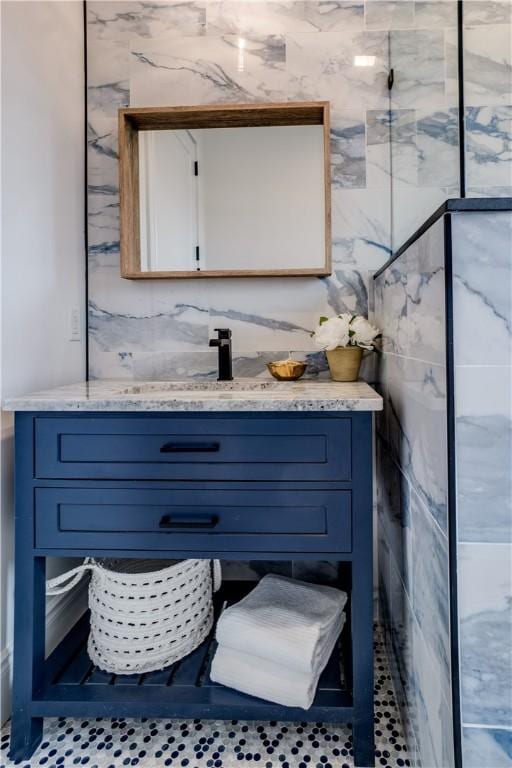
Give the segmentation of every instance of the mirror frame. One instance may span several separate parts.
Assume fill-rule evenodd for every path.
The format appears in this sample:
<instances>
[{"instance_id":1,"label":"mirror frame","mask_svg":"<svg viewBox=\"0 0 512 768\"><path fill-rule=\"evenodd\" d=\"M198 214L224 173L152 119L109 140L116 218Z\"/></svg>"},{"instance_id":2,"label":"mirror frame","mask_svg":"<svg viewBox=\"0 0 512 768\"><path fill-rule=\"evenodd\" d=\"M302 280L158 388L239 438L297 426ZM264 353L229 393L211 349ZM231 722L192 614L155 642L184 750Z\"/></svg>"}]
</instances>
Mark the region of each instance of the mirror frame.
<instances>
[{"instance_id":1,"label":"mirror frame","mask_svg":"<svg viewBox=\"0 0 512 768\"><path fill-rule=\"evenodd\" d=\"M120 255L121 277L130 279L241 277L326 276L331 274L331 188L329 101L301 102L233 104L198 106L127 108L119 109L119 181L120 203ZM151 130L192 129L232 127L280 126L323 125L325 212L325 261L322 267L307 269L169 271L141 272L140 253L139 166L138 131Z\"/></svg>"}]
</instances>

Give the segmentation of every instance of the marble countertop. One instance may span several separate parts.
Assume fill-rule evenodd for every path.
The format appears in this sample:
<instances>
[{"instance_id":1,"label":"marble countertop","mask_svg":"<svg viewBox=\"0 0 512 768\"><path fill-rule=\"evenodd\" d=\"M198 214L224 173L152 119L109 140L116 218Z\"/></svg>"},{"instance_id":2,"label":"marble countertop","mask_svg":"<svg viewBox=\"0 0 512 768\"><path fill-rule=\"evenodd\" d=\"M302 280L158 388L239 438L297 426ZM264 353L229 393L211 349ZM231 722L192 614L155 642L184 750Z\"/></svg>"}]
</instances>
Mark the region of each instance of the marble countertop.
<instances>
[{"instance_id":1,"label":"marble countertop","mask_svg":"<svg viewBox=\"0 0 512 768\"><path fill-rule=\"evenodd\" d=\"M377 411L383 408L381 396L365 382L339 383L328 380L305 379L295 382L278 382L272 379L237 379L232 382L200 381L135 382L106 380L98 380L68 385L18 397L7 398L2 405L5 411L93 411L118 412L251 411Z\"/></svg>"}]
</instances>

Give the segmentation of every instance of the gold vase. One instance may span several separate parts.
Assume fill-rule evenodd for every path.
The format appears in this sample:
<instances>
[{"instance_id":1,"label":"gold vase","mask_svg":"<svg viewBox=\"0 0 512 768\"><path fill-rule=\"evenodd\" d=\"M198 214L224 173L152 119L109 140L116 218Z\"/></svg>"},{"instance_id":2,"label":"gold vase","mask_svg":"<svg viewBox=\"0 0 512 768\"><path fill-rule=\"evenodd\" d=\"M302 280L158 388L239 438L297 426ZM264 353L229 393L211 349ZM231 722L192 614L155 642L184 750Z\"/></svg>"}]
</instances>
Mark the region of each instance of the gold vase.
<instances>
[{"instance_id":1,"label":"gold vase","mask_svg":"<svg viewBox=\"0 0 512 768\"><path fill-rule=\"evenodd\" d=\"M357 381L359 375L363 350L359 347L355 346L350 346L346 347L338 347L333 350L326 351L331 377L334 381L347 382Z\"/></svg>"}]
</instances>

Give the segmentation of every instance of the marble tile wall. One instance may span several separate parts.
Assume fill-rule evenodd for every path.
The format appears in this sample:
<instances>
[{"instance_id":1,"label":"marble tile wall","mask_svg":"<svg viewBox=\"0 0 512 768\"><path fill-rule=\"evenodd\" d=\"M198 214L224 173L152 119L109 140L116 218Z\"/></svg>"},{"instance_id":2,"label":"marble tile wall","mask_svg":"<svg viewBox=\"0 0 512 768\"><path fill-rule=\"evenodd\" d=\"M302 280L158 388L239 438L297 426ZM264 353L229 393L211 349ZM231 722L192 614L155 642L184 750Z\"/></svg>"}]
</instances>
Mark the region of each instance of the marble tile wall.
<instances>
[{"instance_id":1,"label":"marble tile wall","mask_svg":"<svg viewBox=\"0 0 512 768\"><path fill-rule=\"evenodd\" d=\"M381 170L379 155L388 132L387 110L388 26L380 24L378 8L361 0L227 1L206 0L144 2L118 0L87 3L89 222L89 329L91 377L161 378L216 375L216 353L206 345L213 328L225 323L233 329L235 375L256 375L263 371L265 361L293 351L309 357L311 373L326 369L324 356L315 352L309 333L320 315L348 311L367 312L370 273L386 261L390 253L390 203L389 174ZM119 248L116 110L122 106L132 106L291 100L329 99L332 111L332 169L333 273L329 278L220 279L205 281L126 281L119 277ZM374 67L354 67L354 55L374 56ZM237 37L246 39L243 71L239 71ZM372 379L372 372L366 367L365 375Z\"/></svg>"},{"instance_id":2,"label":"marble tile wall","mask_svg":"<svg viewBox=\"0 0 512 768\"><path fill-rule=\"evenodd\" d=\"M465 131L466 193L468 197L495 197L512 196L512 3L508 0L465 0L464 5L464 73Z\"/></svg>"},{"instance_id":3,"label":"marble tile wall","mask_svg":"<svg viewBox=\"0 0 512 768\"><path fill-rule=\"evenodd\" d=\"M449 607L449 563L448 554L446 388L444 224L442 218L385 270L375 281L375 320L383 330L378 380L385 404L377 425L378 549L380 602L390 654L394 659L395 678L415 765L443 768L453 765Z\"/></svg>"},{"instance_id":4,"label":"marble tile wall","mask_svg":"<svg viewBox=\"0 0 512 768\"><path fill-rule=\"evenodd\" d=\"M460 658L464 767L501 768L512 766L512 255L512 212L460 214L452 217L453 247L453 265L456 433Z\"/></svg>"},{"instance_id":5,"label":"marble tile wall","mask_svg":"<svg viewBox=\"0 0 512 768\"><path fill-rule=\"evenodd\" d=\"M392 192L392 217L391 238L392 250L396 251L447 198L460 196L460 141L458 123L459 86L458 82L457 3L451 0L368 0L366 7L366 24L373 29L389 29L390 65L394 71L394 84L390 94L390 111L370 118L367 136L369 177L389 175ZM463 18L465 126L465 173L466 195L470 197L512 196L512 186L512 5L509 0L463 0Z\"/></svg>"},{"instance_id":6,"label":"marble tile wall","mask_svg":"<svg viewBox=\"0 0 512 768\"><path fill-rule=\"evenodd\" d=\"M448 531L445 262L444 217L438 220L375 280L375 320L384 329L378 376L386 407L377 424L378 525L381 607L416 764L433 767L452 766L449 572L448 536L457 536L459 651L463 766L471 768L511 768L512 760L512 213L483 211L451 214L456 476L455 480L457 531Z\"/></svg>"},{"instance_id":7,"label":"marble tile wall","mask_svg":"<svg viewBox=\"0 0 512 768\"><path fill-rule=\"evenodd\" d=\"M396 251L447 198L459 196L459 141L458 118L457 45L457 3L452 0L397 0L393 2L381 2L374 0L375 14L390 25L390 65L394 71L394 84L390 93L391 99L389 120L391 148L389 159L392 194L392 249Z\"/></svg>"}]
</instances>

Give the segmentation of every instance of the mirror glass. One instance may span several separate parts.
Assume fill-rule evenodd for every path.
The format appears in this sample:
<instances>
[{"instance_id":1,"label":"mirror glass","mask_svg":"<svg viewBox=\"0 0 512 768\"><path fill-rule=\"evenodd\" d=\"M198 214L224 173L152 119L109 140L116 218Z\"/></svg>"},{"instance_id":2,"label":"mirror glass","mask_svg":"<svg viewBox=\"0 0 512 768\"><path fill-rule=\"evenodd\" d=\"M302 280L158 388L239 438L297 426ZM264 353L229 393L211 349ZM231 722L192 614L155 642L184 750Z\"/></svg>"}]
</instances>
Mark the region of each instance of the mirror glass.
<instances>
[{"instance_id":1,"label":"mirror glass","mask_svg":"<svg viewBox=\"0 0 512 768\"><path fill-rule=\"evenodd\" d=\"M256 270L322 270L326 263L326 187L324 155L324 129L322 125L271 126L139 131L140 265L143 272L182 272Z\"/></svg>"}]
</instances>

